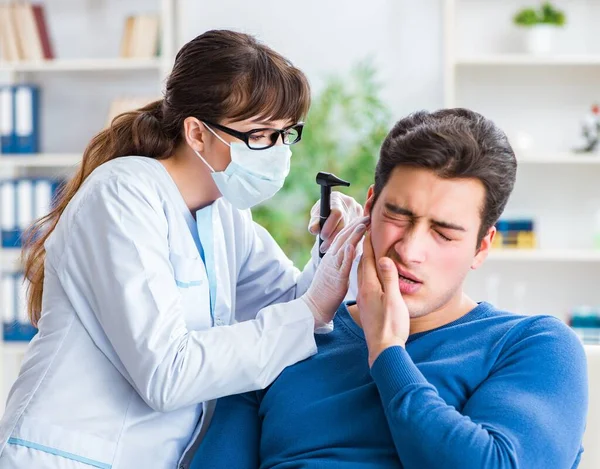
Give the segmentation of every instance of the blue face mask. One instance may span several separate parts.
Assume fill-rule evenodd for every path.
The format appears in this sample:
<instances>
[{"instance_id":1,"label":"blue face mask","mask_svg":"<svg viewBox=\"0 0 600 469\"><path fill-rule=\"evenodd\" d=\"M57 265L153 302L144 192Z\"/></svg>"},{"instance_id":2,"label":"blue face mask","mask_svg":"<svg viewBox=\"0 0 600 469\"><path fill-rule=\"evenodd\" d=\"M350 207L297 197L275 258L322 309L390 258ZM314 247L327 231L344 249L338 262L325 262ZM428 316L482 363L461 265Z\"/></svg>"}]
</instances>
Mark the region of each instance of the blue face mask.
<instances>
[{"instance_id":1,"label":"blue face mask","mask_svg":"<svg viewBox=\"0 0 600 469\"><path fill-rule=\"evenodd\" d=\"M205 124L208 129L224 143L230 147L231 161L225 170L218 172L213 169L197 150L193 150L212 172L212 178L223 197L235 207L242 210L250 208L274 196L281 188L290 170L291 151L288 145L276 145L263 150L252 150L243 143L234 142L230 144L225 141Z\"/></svg>"}]
</instances>

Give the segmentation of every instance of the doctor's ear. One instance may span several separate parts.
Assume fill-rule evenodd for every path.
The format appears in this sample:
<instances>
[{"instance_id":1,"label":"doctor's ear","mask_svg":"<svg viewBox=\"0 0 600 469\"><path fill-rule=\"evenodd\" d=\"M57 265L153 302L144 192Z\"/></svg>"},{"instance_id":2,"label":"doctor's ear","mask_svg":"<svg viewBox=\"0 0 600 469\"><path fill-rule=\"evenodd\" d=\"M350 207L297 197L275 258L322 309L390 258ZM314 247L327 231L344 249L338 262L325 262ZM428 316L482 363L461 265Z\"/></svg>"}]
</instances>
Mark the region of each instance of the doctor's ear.
<instances>
[{"instance_id":1,"label":"doctor's ear","mask_svg":"<svg viewBox=\"0 0 600 469\"><path fill-rule=\"evenodd\" d=\"M199 120L193 117L187 117L184 121L184 134L186 142L191 148L201 153L203 152L207 130L203 123Z\"/></svg>"}]
</instances>

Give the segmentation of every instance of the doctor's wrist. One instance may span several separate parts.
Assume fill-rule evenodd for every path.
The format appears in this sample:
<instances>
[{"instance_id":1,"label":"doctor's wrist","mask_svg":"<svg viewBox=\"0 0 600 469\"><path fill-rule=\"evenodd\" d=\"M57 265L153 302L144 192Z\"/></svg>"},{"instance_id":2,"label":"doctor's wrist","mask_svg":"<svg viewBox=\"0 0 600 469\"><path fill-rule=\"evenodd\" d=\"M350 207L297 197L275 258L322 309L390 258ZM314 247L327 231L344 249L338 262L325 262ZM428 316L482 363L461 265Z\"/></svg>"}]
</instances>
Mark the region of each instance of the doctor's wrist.
<instances>
[{"instance_id":1,"label":"doctor's wrist","mask_svg":"<svg viewBox=\"0 0 600 469\"><path fill-rule=\"evenodd\" d=\"M322 327L329 323L331 319L326 320L320 309L309 294L305 294L300 297L305 303L313 315L314 320L315 324L315 329Z\"/></svg>"}]
</instances>

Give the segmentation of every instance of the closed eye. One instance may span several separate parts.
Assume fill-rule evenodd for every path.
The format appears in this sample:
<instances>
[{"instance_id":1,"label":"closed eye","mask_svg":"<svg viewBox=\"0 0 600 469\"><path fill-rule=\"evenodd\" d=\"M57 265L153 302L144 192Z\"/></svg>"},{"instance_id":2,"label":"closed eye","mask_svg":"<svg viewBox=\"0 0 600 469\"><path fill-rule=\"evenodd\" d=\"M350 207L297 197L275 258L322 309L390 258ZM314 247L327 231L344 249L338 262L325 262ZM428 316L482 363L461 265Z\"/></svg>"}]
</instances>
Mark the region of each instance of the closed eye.
<instances>
[{"instance_id":1,"label":"closed eye","mask_svg":"<svg viewBox=\"0 0 600 469\"><path fill-rule=\"evenodd\" d=\"M435 229L436 234L440 237L445 241L453 241L451 240L453 239L449 238L440 232L436 230Z\"/></svg>"},{"instance_id":2,"label":"closed eye","mask_svg":"<svg viewBox=\"0 0 600 469\"><path fill-rule=\"evenodd\" d=\"M384 213L384 217L388 219L390 221L397 224L407 224L412 222L412 221L409 217L397 215L396 214Z\"/></svg>"}]
</instances>

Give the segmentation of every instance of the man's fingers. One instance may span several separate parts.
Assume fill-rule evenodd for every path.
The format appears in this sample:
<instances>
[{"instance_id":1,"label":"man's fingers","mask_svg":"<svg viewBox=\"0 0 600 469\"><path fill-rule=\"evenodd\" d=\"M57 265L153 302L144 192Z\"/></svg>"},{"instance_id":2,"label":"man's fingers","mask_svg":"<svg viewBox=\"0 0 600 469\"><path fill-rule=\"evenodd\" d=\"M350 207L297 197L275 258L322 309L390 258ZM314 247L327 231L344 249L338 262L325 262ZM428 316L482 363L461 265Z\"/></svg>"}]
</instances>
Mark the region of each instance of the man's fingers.
<instances>
[{"instance_id":1,"label":"man's fingers","mask_svg":"<svg viewBox=\"0 0 600 469\"><path fill-rule=\"evenodd\" d=\"M362 270L362 279L363 287L377 289L381 290L381 286L378 278L371 240L370 232L368 232L363 243Z\"/></svg>"},{"instance_id":2,"label":"man's fingers","mask_svg":"<svg viewBox=\"0 0 600 469\"><path fill-rule=\"evenodd\" d=\"M378 263L380 271L381 277L381 282L383 289L384 293L388 296L393 297L397 295L401 295L399 287L399 283L398 272L393 262L390 258L386 257L380 258Z\"/></svg>"}]
</instances>

